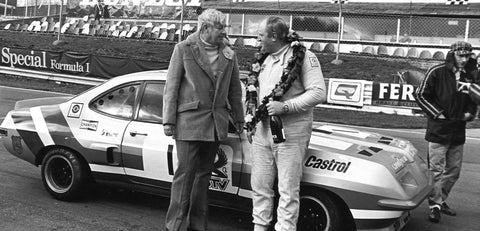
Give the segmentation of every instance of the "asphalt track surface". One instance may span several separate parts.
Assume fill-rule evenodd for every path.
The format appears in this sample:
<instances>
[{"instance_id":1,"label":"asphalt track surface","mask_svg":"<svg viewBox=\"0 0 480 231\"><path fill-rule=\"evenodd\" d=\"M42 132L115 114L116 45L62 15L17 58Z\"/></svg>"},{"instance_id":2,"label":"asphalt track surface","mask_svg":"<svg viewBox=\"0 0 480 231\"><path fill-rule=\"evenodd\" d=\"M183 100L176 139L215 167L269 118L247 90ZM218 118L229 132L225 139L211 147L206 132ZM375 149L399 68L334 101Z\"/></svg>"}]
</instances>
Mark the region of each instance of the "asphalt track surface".
<instances>
[{"instance_id":1,"label":"asphalt track surface","mask_svg":"<svg viewBox=\"0 0 480 231\"><path fill-rule=\"evenodd\" d=\"M168 206L168 199L135 192L126 191L100 186L94 198L90 198L83 201L71 203L58 201L54 199L47 193L42 184L40 174L40 169L11 155L0 144L0 231L24 231L36 230L41 231L64 230L103 230L107 231L146 230L163 230L166 213ZM457 209L458 216L454 217L443 216L439 224L430 223L427 219L427 206L426 202L413 211L411 220L403 230L412 231L470 231L479 230L480 219L480 133L476 129L467 132L468 136L465 148L463 167L460 179L455 186L449 200L450 207ZM242 231L251 230L251 220L250 215L226 209L210 207L209 230L217 231ZM0 122L9 110L13 109L15 102L22 99L35 98L59 95L55 93L14 88L0 86ZM418 150L420 155L425 156L427 146L423 138L424 130L396 130L369 128L362 127L362 129L407 139L414 143Z\"/></svg>"}]
</instances>

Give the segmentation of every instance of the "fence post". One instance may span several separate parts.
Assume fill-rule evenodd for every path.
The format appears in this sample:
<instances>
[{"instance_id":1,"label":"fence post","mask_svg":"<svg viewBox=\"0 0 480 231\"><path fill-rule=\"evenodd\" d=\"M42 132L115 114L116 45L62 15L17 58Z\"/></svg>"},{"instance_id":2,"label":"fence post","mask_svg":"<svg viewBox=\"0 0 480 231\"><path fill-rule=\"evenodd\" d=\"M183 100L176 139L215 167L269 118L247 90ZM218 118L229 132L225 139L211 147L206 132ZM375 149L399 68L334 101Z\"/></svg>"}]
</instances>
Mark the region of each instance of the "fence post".
<instances>
[{"instance_id":1,"label":"fence post","mask_svg":"<svg viewBox=\"0 0 480 231\"><path fill-rule=\"evenodd\" d=\"M289 30L292 30L293 19L293 15L290 15L289 20Z\"/></svg>"},{"instance_id":2,"label":"fence post","mask_svg":"<svg viewBox=\"0 0 480 231\"><path fill-rule=\"evenodd\" d=\"M243 12L242 17L241 31L241 35L244 35L245 23L245 15Z\"/></svg>"},{"instance_id":3,"label":"fence post","mask_svg":"<svg viewBox=\"0 0 480 231\"><path fill-rule=\"evenodd\" d=\"M397 23L396 42L397 43L399 42L400 32L401 23L401 19L399 18L398 17Z\"/></svg>"},{"instance_id":4,"label":"fence post","mask_svg":"<svg viewBox=\"0 0 480 231\"><path fill-rule=\"evenodd\" d=\"M336 58L330 63L337 65L339 65L343 63L343 61L341 60L339 60L340 42L342 35L343 26L342 25L342 0L340 0L338 1L339 9L338 26L338 32L337 43L337 47Z\"/></svg>"},{"instance_id":5,"label":"fence post","mask_svg":"<svg viewBox=\"0 0 480 231\"><path fill-rule=\"evenodd\" d=\"M7 15L7 10L8 6L7 8L8 4L7 6L8 2L8 0L5 0L4 16L5 18Z\"/></svg>"},{"instance_id":6,"label":"fence post","mask_svg":"<svg viewBox=\"0 0 480 231\"><path fill-rule=\"evenodd\" d=\"M466 21L465 36L464 41L467 42L468 42L469 33L470 21L468 18Z\"/></svg>"}]
</instances>

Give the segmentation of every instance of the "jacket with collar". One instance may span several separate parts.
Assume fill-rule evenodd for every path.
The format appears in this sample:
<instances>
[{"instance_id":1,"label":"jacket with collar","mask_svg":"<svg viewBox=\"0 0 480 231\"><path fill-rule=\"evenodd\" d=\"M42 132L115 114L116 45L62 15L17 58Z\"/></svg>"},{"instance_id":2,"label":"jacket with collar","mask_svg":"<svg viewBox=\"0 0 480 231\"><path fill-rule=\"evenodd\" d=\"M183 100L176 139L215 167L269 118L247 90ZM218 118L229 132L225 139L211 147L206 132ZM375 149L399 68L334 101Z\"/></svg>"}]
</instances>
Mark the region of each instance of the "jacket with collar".
<instances>
[{"instance_id":1,"label":"jacket with collar","mask_svg":"<svg viewBox=\"0 0 480 231\"><path fill-rule=\"evenodd\" d=\"M219 46L218 70L215 77L205 50L204 44L200 39L200 33L196 32L175 46L170 62L164 93L163 123L175 125L176 140L197 141L215 141L215 134L219 140L226 139L230 114L234 122L244 122L242 98L242 90L239 78L239 72L236 55L230 47L224 44Z\"/></svg>"},{"instance_id":2,"label":"jacket with collar","mask_svg":"<svg viewBox=\"0 0 480 231\"><path fill-rule=\"evenodd\" d=\"M458 82L477 83L477 74L476 61L472 58L468 61L465 67L465 72L460 72L460 78L457 82L455 73L457 70L454 64L454 58L453 53L449 52L445 62L434 66L428 70L419 88L417 89L415 97L418 104L427 116L427 129L425 139L430 142L445 144L459 145L465 143L465 133L466 121L464 117L464 113L468 112L475 116L477 111L477 107L468 94L468 91L463 91L458 89ZM437 118L442 114L447 118L441 119Z\"/></svg>"}]
</instances>

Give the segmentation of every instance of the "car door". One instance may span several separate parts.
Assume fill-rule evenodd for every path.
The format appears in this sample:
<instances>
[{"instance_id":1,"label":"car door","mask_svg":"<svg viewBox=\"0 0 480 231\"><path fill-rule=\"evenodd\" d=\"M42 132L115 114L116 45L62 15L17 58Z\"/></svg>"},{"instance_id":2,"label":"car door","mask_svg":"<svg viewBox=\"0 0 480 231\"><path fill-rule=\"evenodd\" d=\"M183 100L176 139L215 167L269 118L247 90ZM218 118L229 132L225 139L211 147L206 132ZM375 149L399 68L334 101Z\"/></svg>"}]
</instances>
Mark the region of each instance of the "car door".
<instances>
[{"instance_id":1,"label":"car door","mask_svg":"<svg viewBox=\"0 0 480 231\"><path fill-rule=\"evenodd\" d=\"M162 120L163 94L164 81L146 81L142 89L140 100L136 112L135 119L128 126L123 136L122 149L122 157L126 174L128 175L131 181L138 183L164 188L169 188L173 178L174 168L176 165L176 152L174 147L175 143L173 139L164 135Z\"/></svg>"},{"instance_id":2,"label":"car door","mask_svg":"<svg viewBox=\"0 0 480 231\"><path fill-rule=\"evenodd\" d=\"M175 141L170 137L165 136L163 131L162 118L163 96L164 82L160 81L147 81L143 89L135 119L129 124L123 137L122 148L122 155L126 173L132 181L143 184L147 184L165 189L170 187L177 164ZM238 138L233 137L222 143L217 151L214 170L210 182L210 189L219 192L237 195L239 187L232 184L233 170L233 166L241 170L241 165L231 165L236 155L238 156L237 161L241 161L242 157L239 147Z\"/></svg>"},{"instance_id":3,"label":"car door","mask_svg":"<svg viewBox=\"0 0 480 231\"><path fill-rule=\"evenodd\" d=\"M89 166L94 173L115 174L125 175L122 165L123 165L120 153L121 141L124 132L128 124L133 119L135 103L140 85L140 81L125 84L109 89L95 97L84 106L83 98L78 98L78 100L73 100L68 106L68 113L67 120L75 138L84 149L78 149L85 157L89 162Z\"/></svg>"}]
</instances>

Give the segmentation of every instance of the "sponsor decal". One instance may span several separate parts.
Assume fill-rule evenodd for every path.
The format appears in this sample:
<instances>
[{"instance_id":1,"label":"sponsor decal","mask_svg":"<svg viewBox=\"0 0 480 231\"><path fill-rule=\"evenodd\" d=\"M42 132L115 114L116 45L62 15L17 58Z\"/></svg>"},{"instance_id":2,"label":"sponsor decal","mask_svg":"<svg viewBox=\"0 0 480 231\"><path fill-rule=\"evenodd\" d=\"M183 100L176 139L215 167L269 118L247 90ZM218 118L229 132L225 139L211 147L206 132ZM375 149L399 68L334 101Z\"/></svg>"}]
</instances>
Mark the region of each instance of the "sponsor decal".
<instances>
[{"instance_id":1,"label":"sponsor decal","mask_svg":"<svg viewBox=\"0 0 480 231\"><path fill-rule=\"evenodd\" d=\"M82 120L80 125L80 129L85 129L87 130L96 131L98 126L98 121L84 120Z\"/></svg>"},{"instance_id":2,"label":"sponsor decal","mask_svg":"<svg viewBox=\"0 0 480 231\"><path fill-rule=\"evenodd\" d=\"M226 166L228 162L228 160L227 156L222 148L219 148L217 151L216 156L217 154L217 159L214 164L214 169L211 175L209 188L212 189L220 190L224 191L227 187L229 182L227 170Z\"/></svg>"},{"instance_id":3,"label":"sponsor decal","mask_svg":"<svg viewBox=\"0 0 480 231\"><path fill-rule=\"evenodd\" d=\"M394 161L395 160L393 164L391 165L392 167L395 171L396 172L403 168L404 166L405 168L405 163L409 162L408 161L408 158L405 156L397 157L399 156L393 156Z\"/></svg>"},{"instance_id":4,"label":"sponsor decal","mask_svg":"<svg viewBox=\"0 0 480 231\"><path fill-rule=\"evenodd\" d=\"M69 117L78 118L80 117L83 107L83 103L72 103L71 105L67 116Z\"/></svg>"},{"instance_id":5,"label":"sponsor decal","mask_svg":"<svg viewBox=\"0 0 480 231\"><path fill-rule=\"evenodd\" d=\"M308 157L304 165L306 167L318 169L322 169L330 171L334 171L342 173L346 173L349 168L351 164L351 162L344 162L333 159L329 160L325 160L320 158L318 158L315 156L312 156Z\"/></svg>"},{"instance_id":6,"label":"sponsor decal","mask_svg":"<svg viewBox=\"0 0 480 231\"><path fill-rule=\"evenodd\" d=\"M342 79L330 78L329 82L327 102L329 103L343 105L360 106L364 106L364 95L368 93L366 93L366 87L369 83L369 81L360 80Z\"/></svg>"},{"instance_id":7,"label":"sponsor decal","mask_svg":"<svg viewBox=\"0 0 480 231\"><path fill-rule=\"evenodd\" d=\"M23 148L21 142L21 137L19 136L13 136L11 137L13 150L19 154L22 154L23 152Z\"/></svg>"},{"instance_id":8,"label":"sponsor decal","mask_svg":"<svg viewBox=\"0 0 480 231\"><path fill-rule=\"evenodd\" d=\"M101 135L102 136L110 137L114 136L112 137L117 137L118 135L119 134L114 132L112 133L105 129L103 129Z\"/></svg>"}]
</instances>

